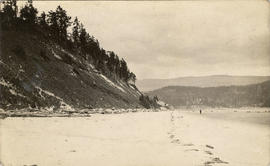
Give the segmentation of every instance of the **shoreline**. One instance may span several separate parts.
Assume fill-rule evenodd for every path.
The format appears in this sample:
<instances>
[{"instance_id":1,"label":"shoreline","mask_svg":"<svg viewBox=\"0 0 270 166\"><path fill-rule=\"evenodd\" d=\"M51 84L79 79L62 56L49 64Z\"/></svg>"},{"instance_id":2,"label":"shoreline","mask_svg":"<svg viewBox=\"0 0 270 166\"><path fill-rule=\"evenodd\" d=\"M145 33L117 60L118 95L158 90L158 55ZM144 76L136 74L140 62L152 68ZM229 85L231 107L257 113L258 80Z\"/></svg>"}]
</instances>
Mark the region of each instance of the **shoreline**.
<instances>
[{"instance_id":1,"label":"shoreline","mask_svg":"<svg viewBox=\"0 0 270 166\"><path fill-rule=\"evenodd\" d=\"M58 110L54 111L42 110L34 110L34 111L30 109L12 110L9 110L5 111L0 109L0 119L4 119L10 117L45 117L43 118L50 117L90 117L95 114L121 114L126 113L145 112L156 112L165 111L169 111L171 110L157 109L91 109L71 110L73 111L67 110Z\"/></svg>"},{"instance_id":2,"label":"shoreline","mask_svg":"<svg viewBox=\"0 0 270 166\"><path fill-rule=\"evenodd\" d=\"M85 109L76 109L78 110L72 109L66 110L62 109L54 110L45 109L35 110L28 108L22 109L8 110L4 110L0 108L0 119L4 119L10 117L45 117L43 118L50 117L91 117L91 115L98 114L120 114L132 112L134 113L137 112L151 112L172 111L179 111L195 113L199 111L200 109L201 108L187 108L165 109L147 109L143 108L133 109L123 109L107 108ZM270 107L253 107L231 108L227 108L223 107L221 108L204 108L201 110L203 110L202 114L207 113L220 113L218 112L227 113L235 113L239 112L254 113L270 113Z\"/></svg>"}]
</instances>

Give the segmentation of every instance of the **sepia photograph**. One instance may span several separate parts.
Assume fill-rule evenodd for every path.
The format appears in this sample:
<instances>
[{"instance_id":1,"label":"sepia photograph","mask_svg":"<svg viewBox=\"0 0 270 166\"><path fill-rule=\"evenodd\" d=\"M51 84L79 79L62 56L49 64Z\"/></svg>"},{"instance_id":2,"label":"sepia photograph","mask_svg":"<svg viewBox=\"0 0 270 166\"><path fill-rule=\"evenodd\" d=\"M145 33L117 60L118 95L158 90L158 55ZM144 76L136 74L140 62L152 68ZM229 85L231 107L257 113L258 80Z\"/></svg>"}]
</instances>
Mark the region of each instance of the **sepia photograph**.
<instances>
[{"instance_id":1,"label":"sepia photograph","mask_svg":"<svg viewBox=\"0 0 270 166\"><path fill-rule=\"evenodd\" d=\"M270 166L270 1L266 0L165 0L161 1L149 0L122 1L114 0L0 0L0 166Z\"/></svg>"}]
</instances>

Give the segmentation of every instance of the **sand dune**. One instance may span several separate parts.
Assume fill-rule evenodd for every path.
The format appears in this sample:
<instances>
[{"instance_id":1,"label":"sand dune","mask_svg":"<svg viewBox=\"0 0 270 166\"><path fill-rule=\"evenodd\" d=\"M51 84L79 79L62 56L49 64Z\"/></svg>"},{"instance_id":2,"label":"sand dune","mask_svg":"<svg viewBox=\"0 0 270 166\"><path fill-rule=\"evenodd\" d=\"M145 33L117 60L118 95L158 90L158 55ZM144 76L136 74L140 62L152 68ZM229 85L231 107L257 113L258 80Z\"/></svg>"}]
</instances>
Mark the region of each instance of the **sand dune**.
<instances>
[{"instance_id":1,"label":"sand dune","mask_svg":"<svg viewBox=\"0 0 270 166\"><path fill-rule=\"evenodd\" d=\"M1 120L0 147L1 147L0 156L1 161L5 166L30 165L46 166L51 165L57 165L72 166L76 165L115 166L198 166L202 165L207 166L213 165L244 166L266 166L270 161L270 126L266 123L254 123L261 120L258 116L270 118L270 113L229 112L232 118L224 112L203 112L202 116L195 112L190 112L178 110L179 111L155 112L141 112L133 113L100 115L96 114L91 117L79 118L9 118ZM253 115L256 120L248 121L237 120L236 116L243 118L248 115L250 120Z\"/></svg>"}]
</instances>

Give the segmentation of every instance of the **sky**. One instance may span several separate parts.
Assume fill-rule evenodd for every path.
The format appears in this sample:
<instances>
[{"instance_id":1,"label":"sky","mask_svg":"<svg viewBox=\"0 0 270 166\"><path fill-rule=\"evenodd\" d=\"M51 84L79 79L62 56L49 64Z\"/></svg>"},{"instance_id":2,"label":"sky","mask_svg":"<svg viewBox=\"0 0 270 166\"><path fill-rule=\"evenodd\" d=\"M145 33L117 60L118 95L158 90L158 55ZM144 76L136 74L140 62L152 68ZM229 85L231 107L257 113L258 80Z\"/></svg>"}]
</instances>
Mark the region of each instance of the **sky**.
<instances>
[{"instance_id":1,"label":"sky","mask_svg":"<svg viewBox=\"0 0 270 166\"><path fill-rule=\"evenodd\" d=\"M126 60L131 71L135 73L138 79L155 78L171 78L185 76L226 75L270 75L270 10L269 2L263 0L251 1L243 1L239 0L231 1L218 0L206 1L195 1L135 1L131 2L125 1L109 1L105 2L97 1L64 1L60 2L54 1L34 1L34 5L40 12L55 9L57 5L61 5L73 19L76 15L85 26L88 32L97 38L104 49L113 51Z\"/></svg>"}]
</instances>

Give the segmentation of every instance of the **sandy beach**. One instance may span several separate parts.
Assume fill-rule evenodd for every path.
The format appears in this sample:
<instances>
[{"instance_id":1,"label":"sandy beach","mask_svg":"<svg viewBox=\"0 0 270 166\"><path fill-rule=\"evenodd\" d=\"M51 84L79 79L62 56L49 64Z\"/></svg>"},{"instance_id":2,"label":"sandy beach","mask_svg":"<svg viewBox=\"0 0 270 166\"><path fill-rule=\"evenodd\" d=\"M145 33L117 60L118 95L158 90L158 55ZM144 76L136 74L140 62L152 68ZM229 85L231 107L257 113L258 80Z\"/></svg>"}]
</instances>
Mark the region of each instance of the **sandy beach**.
<instances>
[{"instance_id":1,"label":"sandy beach","mask_svg":"<svg viewBox=\"0 0 270 166\"><path fill-rule=\"evenodd\" d=\"M0 158L2 165L7 166L37 165L42 166L54 165L71 166L77 165L82 166L90 165L101 166L186 166L209 166L213 165L228 166L267 166L270 162L270 126L269 122L270 116L270 112L226 111L206 111L201 115L197 112L178 110L173 111L153 112L144 112L117 114L95 114L90 117L26 118L7 118L0 121L1 125L0 132Z\"/></svg>"}]
</instances>

